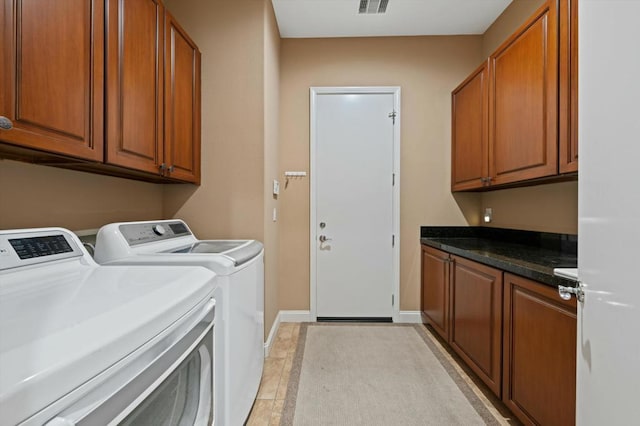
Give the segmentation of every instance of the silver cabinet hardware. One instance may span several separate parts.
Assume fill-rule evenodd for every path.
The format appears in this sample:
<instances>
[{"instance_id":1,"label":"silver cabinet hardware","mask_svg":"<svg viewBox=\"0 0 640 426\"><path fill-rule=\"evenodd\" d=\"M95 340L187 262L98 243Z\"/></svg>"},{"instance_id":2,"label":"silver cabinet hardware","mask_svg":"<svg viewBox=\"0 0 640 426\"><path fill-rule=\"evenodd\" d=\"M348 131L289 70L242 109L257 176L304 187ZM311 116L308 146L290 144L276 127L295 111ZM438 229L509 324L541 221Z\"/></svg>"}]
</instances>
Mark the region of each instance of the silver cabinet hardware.
<instances>
[{"instance_id":1,"label":"silver cabinet hardware","mask_svg":"<svg viewBox=\"0 0 640 426\"><path fill-rule=\"evenodd\" d=\"M488 176L490 177L481 177L481 182L483 185L484 186L490 185L491 183L492 177Z\"/></svg>"},{"instance_id":2,"label":"silver cabinet hardware","mask_svg":"<svg viewBox=\"0 0 640 426\"><path fill-rule=\"evenodd\" d=\"M2 116L0 116L0 129L7 130L8 130L12 129L13 125L12 121L6 117Z\"/></svg>"},{"instance_id":3,"label":"silver cabinet hardware","mask_svg":"<svg viewBox=\"0 0 640 426\"><path fill-rule=\"evenodd\" d=\"M327 241L331 241L332 239L325 236L326 235L321 235L319 236L319 240L322 244L323 243Z\"/></svg>"},{"instance_id":4,"label":"silver cabinet hardware","mask_svg":"<svg viewBox=\"0 0 640 426\"><path fill-rule=\"evenodd\" d=\"M170 173L174 172L174 165L172 165L168 167L168 172Z\"/></svg>"},{"instance_id":5,"label":"silver cabinet hardware","mask_svg":"<svg viewBox=\"0 0 640 426\"><path fill-rule=\"evenodd\" d=\"M320 226L321 229L324 229L326 227L326 223L324 222L320 222L319 226Z\"/></svg>"},{"instance_id":6,"label":"silver cabinet hardware","mask_svg":"<svg viewBox=\"0 0 640 426\"><path fill-rule=\"evenodd\" d=\"M579 302L584 302L585 297L581 282L578 282L576 287L561 286L560 284L558 287L558 292L560 296L563 300L570 300L573 294Z\"/></svg>"}]
</instances>

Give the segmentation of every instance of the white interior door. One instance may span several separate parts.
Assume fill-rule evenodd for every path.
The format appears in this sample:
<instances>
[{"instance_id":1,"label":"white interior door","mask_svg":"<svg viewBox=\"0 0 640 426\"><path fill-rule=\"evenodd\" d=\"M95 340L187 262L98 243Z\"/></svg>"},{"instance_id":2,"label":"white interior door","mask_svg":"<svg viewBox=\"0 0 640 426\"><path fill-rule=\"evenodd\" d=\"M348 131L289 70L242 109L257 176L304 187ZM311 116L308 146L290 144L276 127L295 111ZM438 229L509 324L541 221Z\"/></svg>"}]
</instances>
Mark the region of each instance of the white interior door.
<instances>
[{"instance_id":1,"label":"white interior door","mask_svg":"<svg viewBox=\"0 0 640 426\"><path fill-rule=\"evenodd\" d=\"M640 379L640 284L638 266L638 246L640 239L640 191L638 187L638 169L640 124L638 102L640 98L640 56L638 48L640 37L640 0L581 0L579 4L579 141L580 168L579 187L579 242L578 255L579 279L584 283L585 299L578 307L577 380L577 425L637 425L640 421L638 390Z\"/></svg>"},{"instance_id":2,"label":"white interior door","mask_svg":"<svg viewBox=\"0 0 640 426\"><path fill-rule=\"evenodd\" d=\"M315 144L314 161L315 203L315 233L314 237L316 284L316 317L376 317L393 318L394 271L394 181L394 118L395 93L357 93L316 93L312 116Z\"/></svg>"}]
</instances>

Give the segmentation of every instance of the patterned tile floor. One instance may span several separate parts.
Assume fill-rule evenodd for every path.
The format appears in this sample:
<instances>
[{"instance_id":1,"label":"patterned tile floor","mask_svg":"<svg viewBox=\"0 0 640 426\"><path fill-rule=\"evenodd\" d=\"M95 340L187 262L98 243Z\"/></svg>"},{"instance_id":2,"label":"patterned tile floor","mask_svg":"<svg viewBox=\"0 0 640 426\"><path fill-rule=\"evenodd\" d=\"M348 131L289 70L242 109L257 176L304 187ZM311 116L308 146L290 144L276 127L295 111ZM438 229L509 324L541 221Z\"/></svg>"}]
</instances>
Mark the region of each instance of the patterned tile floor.
<instances>
[{"instance_id":1,"label":"patterned tile floor","mask_svg":"<svg viewBox=\"0 0 640 426\"><path fill-rule=\"evenodd\" d=\"M279 425L287 389L294 354L296 349L300 327L300 323L281 323L276 338L269 355L265 360L262 379L257 397L247 422L247 426L275 426Z\"/></svg>"}]
</instances>

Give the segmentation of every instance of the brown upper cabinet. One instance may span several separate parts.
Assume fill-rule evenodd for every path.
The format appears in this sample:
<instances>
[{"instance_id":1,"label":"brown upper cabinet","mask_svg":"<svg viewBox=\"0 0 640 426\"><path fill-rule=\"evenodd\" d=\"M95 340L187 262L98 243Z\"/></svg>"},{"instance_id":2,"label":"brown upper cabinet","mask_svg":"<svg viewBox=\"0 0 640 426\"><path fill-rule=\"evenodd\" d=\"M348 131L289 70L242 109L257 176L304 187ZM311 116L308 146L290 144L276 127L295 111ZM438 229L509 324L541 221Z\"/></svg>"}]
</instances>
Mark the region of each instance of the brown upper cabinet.
<instances>
[{"instance_id":1,"label":"brown upper cabinet","mask_svg":"<svg viewBox=\"0 0 640 426\"><path fill-rule=\"evenodd\" d=\"M161 3L153 0L139 0L129 1L107 0L107 94L106 137L107 141L106 158L107 163L153 173L162 173L163 154L164 24L164 9Z\"/></svg>"},{"instance_id":2,"label":"brown upper cabinet","mask_svg":"<svg viewBox=\"0 0 640 426\"><path fill-rule=\"evenodd\" d=\"M488 173L488 61L486 61L452 92L452 187L454 191L474 189L484 186Z\"/></svg>"},{"instance_id":3,"label":"brown upper cabinet","mask_svg":"<svg viewBox=\"0 0 640 426\"><path fill-rule=\"evenodd\" d=\"M0 140L13 145L60 154L93 161L103 161L103 103L104 83L103 79L104 53L104 2L99 0L36 1L4 0L0 5L0 46L2 46L0 62L0 115L13 124L12 130L0 129Z\"/></svg>"},{"instance_id":4,"label":"brown upper cabinet","mask_svg":"<svg viewBox=\"0 0 640 426\"><path fill-rule=\"evenodd\" d=\"M558 131L557 125L558 73L558 45L556 0L549 0L538 11L490 56L489 135L489 169L491 184L497 185L557 174Z\"/></svg>"},{"instance_id":5,"label":"brown upper cabinet","mask_svg":"<svg viewBox=\"0 0 640 426\"><path fill-rule=\"evenodd\" d=\"M196 45L166 10L160 0L82 0L29 2L17 0L4 0L0 15L3 26L2 36L3 60L0 69L0 113L13 121L13 130L0 130L0 150L3 154L19 152L18 158L82 170L160 182L200 182L200 54Z\"/></svg>"},{"instance_id":6,"label":"brown upper cabinet","mask_svg":"<svg viewBox=\"0 0 640 426\"><path fill-rule=\"evenodd\" d=\"M200 95L201 91L200 64L201 56L197 46L171 15L167 12L165 23L165 110L164 117L165 121L164 144L165 161L167 165L167 176L172 178L195 183L200 183L200 149L200 118L201 104Z\"/></svg>"},{"instance_id":7,"label":"brown upper cabinet","mask_svg":"<svg viewBox=\"0 0 640 426\"><path fill-rule=\"evenodd\" d=\"M510 37L489 57L488 62L476 70L452 92L452 190L456 191L528 184L533 180L561 178L559 174L577 172L577 18L575 0L548 0Z\"/></svg>"}]
</instances>

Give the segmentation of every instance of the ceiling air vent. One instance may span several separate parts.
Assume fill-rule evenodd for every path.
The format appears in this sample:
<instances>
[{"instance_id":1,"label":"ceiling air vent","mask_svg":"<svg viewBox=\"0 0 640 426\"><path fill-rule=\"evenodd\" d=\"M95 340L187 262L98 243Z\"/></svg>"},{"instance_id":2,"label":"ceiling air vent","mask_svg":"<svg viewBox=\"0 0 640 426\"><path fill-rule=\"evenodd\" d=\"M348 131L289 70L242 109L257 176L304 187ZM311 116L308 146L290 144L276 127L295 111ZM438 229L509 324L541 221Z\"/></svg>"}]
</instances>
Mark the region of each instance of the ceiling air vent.
<instances>
[{"instance_id":1,"label":"ceiling air vent","mask_svg":"<svg viewBox=\"0 0 640 426\"><path fill-rule=\"evenodd\" d=\"M359 7L359 14L378 14L385 13L387 8L388 2L390 0L360 0Z\"/></svg>"}]
</instances>

